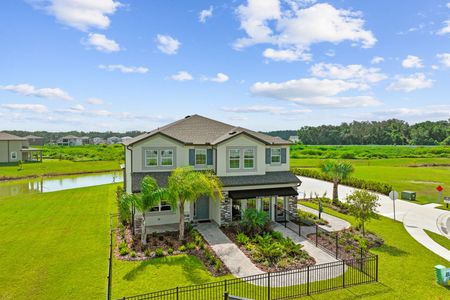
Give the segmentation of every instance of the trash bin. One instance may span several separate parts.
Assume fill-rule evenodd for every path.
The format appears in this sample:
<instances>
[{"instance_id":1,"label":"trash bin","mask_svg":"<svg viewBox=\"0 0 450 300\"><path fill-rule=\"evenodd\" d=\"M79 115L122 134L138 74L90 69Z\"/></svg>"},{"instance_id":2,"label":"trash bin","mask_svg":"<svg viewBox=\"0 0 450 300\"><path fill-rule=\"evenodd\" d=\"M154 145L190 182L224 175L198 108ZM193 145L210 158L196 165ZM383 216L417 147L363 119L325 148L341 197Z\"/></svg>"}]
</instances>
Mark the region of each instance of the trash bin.
<instances>
[{"instance_id":1,"label":"trash bin","mask_svg":"<svg viewBox=\"0 0 450 300\"><path fill-rule=\"evenodd\" d=\"M401 194L401 199L405 200L409 200L413 201L416 200L416 192L410 191L402 191Z\"/></svg>"}]
</instances>

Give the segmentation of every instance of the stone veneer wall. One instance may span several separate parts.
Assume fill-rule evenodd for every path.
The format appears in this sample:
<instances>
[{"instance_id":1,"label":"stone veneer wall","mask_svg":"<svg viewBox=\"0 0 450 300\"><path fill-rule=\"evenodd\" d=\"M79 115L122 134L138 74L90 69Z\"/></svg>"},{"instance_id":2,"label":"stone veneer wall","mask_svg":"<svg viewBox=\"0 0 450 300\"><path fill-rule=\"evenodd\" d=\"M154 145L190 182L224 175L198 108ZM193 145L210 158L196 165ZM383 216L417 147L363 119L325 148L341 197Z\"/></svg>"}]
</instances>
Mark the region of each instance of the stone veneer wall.
<instances>
[{"instance_id":1,"label":"stone veneer wall","mask_svg":"<svg viewBox=\"0 0 450 300\"><path fill-rule=\"evenodd\" d=\"M232 219L232 200L233 199L229 198L228 192L222 192L224 198L222 202L221 200L220 207L220 221L221 225L228 225L231 223Z\"/></svg>"},{"instance_id":2,"label":"stone veneer wall","mask_svg":"<svg viewBox=\"0 0 450 300\"><path fill-rule=\"evenodd\" d=\"M288 199L288 210L290 214L296 215L297 213L297 202L298 204L297 196L289 196Z\"/></svg>"}]
</instances>

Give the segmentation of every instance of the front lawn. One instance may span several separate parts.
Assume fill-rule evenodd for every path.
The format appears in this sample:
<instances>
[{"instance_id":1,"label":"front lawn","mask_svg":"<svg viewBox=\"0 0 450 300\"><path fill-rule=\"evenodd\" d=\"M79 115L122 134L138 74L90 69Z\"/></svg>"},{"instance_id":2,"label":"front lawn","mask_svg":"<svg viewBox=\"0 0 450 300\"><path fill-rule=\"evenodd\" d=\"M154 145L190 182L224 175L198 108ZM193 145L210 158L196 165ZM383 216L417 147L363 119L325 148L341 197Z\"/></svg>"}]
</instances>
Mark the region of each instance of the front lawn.
<instances>
[{"instance_id":1,"label":"front lawn","mask_svg":"<svg viewBox=\"0 0 450 300\"><path fill-rule=\"evenodd\" d=\"M109 213L115 210L114 205L114 194L117 185L104 185L93 187L68 190L57 192L1 198L0 207L0 299L99 299L105 297L108 249Z\"/></svg>"},{"instance_id":2,"label":"front lawn","mask_svg":"<svg viewBox=\"0 0 450 300\"><path fill-rule=\"evenodd\" d=\"M80 162L75 162L67 160L48 159L43 161L42 163L23 163L21 170L18 165L4 165L0 166L0 180L9 179L17 179L29 177L50 176L70 174L91 173L107 171L115 171L120 170L120 161L102 161Z\"/></svg>"},{"instance_id":3,"label":"front lawn","mask_svg":"<svg viewBox=\"0 0 450 300\"><path fill-rule=\"evenodd\" d=\"M315 295L313 299L327 299L331 298L336 299L353 299L362 297L369 299L445 299L449 294L449 290L435 283L434 266L440 264L449 266L449 262L431 252L411 237L406 231L402 223L380 216L379 220L373 220L367 224L367 229L379 235L384 241L384 245L378 248L372 249L371 252L379 256L379 285L373 284L369 285L357 286L346 289L323 294ZM355 225L355 221L353 217L336 212L325 207L324 212L344 219ZM317 209L317 205L313 203L301 201L301 204Z\"/></svg>"}]
</instances>

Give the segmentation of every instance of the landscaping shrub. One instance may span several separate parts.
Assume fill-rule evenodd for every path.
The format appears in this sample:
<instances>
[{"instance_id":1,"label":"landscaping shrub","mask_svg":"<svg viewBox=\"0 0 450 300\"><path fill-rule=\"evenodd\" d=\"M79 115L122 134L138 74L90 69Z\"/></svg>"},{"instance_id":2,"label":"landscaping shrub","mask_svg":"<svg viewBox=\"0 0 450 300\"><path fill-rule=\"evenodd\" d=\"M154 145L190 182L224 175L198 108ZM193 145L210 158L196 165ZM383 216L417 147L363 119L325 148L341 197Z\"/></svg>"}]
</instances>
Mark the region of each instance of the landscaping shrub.
<instances>
[{"instance_id":1,"label":"landscaping shrub","mask_svg":"<svg viewBox=\"0 0 450 300\"><path fill-rule=\"evenodd\" d=\"M236 235L236 239L240 244L245 245L249 242L250 239L245 233L241 232Z\"/></svg>"},{"instance_id":2,"label":"landscaping shrub","mask_svg":"<svg viewBox=\"0 0 450 300\"><path fill-rule=\"evenodd\" d=\"M357 178L352 177L341 181L340 184L351 186L356 188L369 190L380 193L386 195L393 189L392 185L385 183L365 180ZM300 168L293 168L292 171L295 175L309 177L321 180L328 181L332 182L332 177L315 170Z\"/></svg>"},{"instance_id":3,"label":"landscaping shrub","mask_svg":"<svg viewBox=\"0 0 450 300\"><path fill-rule=\"evenodd\" d=\"M167 251L168 254L171 255L174 253L174 249L173 248L169 248Z\"/></svg>"},{"instance_id":4,"label":"landscaping shrub","mask_svg":"<svg viewBox=\"0 0 450 300\"><path fill-rule=\"evenodd\" d=\"M156 257L160 257L164 256L164 252L162 248L159 248L155 250L155 255Z\"/></svg>"},{"instance_id":5,"label":"landscaping shrub","mask_svg":"<svg viewBox=\"0 0 450 300\"><path fill-rule=\"evenodd\" d=\"M144 254L146 257L150 257L150 255L151 253L149 249L146 249L144 252Z\"/></svg>"},{"instance_id":6,"label":"landscaping shrub","mask_svg":"<svg viewBox=\"0 0 450 300\"><path fill-rule=\"evenodd\" d=\"M214 264L214 268L217 272L218 271L222 268L222 263L220 259L216 259Z\"/></svg>"},{"instance_id":7,"label":"landscaping shrub","mask_svg":"<svg viewBox=\"0 0 450 300\"><path fill-rule=\"evenodd\" d=\"M187 249L185 245L181 245L178 249L178 251L183 252L187 251Z\"/></svg>"},{"instance_id":8,"label":"landscaping shrub","mask_svg":"<svg viewBox=\"0 0 450 300\"><path fill-rule=\"evenodd\" d=\"M312 213L300 210L299 208L297 211L297 215L300 219L300 221L303 225L310 226L317 224L320 225L324 225L329 223L322 219L319 219L319 217Z\"/></svg>"},{"instance_id":9,"label":"landscaping shrub","mask_svg":"<svg viewBox=\"0 0 450 300\"><path fill-rule=\"evenodd\" d=\"M130 253L130 257L134 257L132 258L136 257L136 252L135 251L131 251Z\"/></svg>"},{"instance_id":10,"label":"landscaping shrub","mask_svg":"<svg viewBox=\"0 0 450 300\"><path fill-rule=\"evenodd\" d=\"M122 248L120 248L119 253L121 256L124 256L128 254L129 253L129 249L126 247Z\"/></svg>"},{"instance_id":11,"label":"landscaping shrub","mask_svg":"<svg viewBox=\"0 0 450 300\"><path fill-rule=\"evenodd\" d=\"M244 232L248 235L253 236L267 229L269 222L269 217L266 211L261 211L251 208L245 210L241 221L241 225Z\"/></svg>"},{"instance_id":12,"label":"landscaping shrub","mask_svg":"<svg viewBox=\"0 0 450 300\"><path fill-rule=\"evenodd\" d=\"M187 243L186 246L187 249L192 250L196 249L196 244L194 243Z\"/></svg>"}]
</instances>

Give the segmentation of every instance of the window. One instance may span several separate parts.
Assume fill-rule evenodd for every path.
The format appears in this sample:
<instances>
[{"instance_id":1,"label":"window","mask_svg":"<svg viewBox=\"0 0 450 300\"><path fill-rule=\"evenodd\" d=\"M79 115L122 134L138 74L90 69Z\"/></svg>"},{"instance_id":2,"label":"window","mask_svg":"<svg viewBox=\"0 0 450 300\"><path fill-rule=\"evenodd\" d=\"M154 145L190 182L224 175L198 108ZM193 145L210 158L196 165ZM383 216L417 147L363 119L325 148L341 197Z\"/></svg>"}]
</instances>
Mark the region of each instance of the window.
<instances>
[{"instance_id":1,"label":"window","mask_svg":"<svg viewBox=\"0 0 450 300\"><path fill-rule=\"evenodd\" d=\"M11 158L12 160L16 160L17 158L17 152L11 152Z\"/></svg>"},{"instance_id":2,"label":"window","mask_svg":"<svg viewBox=\"0 0 450 300\"><path fill-rule=\"evenodd\" d=\"M207 161L207 150L205 149L196 149L195 152L195 165L203 166L206 165Z\"/></svg>"},{"instance_id":3,"label":"window","mask_svg":"<svg viewBox=\"0 0 450 300\"><path fill-rule=\"evenodd\" d=\"M171 210L171 206L169 202L164 200L162 200L158 205L150 209L151 212L156 212L169 211Z\"/></svg>"},{"instance_id":4,"label":"window","mask_svg":"<svg viewBox=\"0 0 450 300\"><path fill-rule=\"evenodd\" d=\"M161 166L172 166L173 164L173 150L162 150L160 151L161 159Z\"/></svg>"},{"instance_id":5,"label":"window","mask_svg":"<svg viewBox=\"0 0 450 300\"><path fill-rule=\"evenodd\" d=\"M145 162L146 166L157 166L158 164L158 151L156 150L145 150Z\"/></svg>"},{"instance_id":6,"label":"window","mask_svg":"<svg viewBox=\"0 0 450 300\"><path fill-rule=\"evenodd\" d=\"M281 163L281 148L274 148L272 149L271 150L271 163L273 164L277 164Z\"/></svg>"},{"instance_id":7,"label":"window","mask_svg":"<svg viewBox=\"0 0 450 300\"><path fill-rule=\"evenodd\" d=\"M255 166L255 150L253 149L244 149L244 168L247 169L253 169Z\"/></svg>"},{"instance_id":8,"label":"window","mask_svg":"<svg viewBox=\"0 0 450 300\"><path fill-rule=\"evenodd\" d=\"M229 168L232 169L239 169L240 167L240 149L230 149L229 152Z\"/></svg>"}]
</instances>

